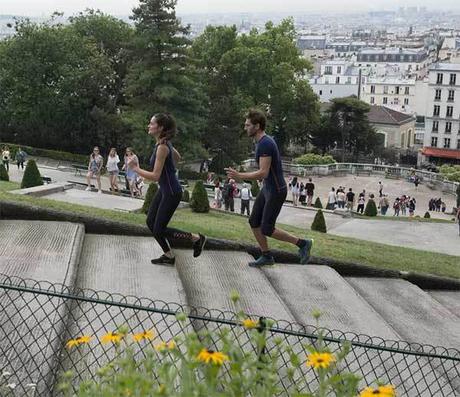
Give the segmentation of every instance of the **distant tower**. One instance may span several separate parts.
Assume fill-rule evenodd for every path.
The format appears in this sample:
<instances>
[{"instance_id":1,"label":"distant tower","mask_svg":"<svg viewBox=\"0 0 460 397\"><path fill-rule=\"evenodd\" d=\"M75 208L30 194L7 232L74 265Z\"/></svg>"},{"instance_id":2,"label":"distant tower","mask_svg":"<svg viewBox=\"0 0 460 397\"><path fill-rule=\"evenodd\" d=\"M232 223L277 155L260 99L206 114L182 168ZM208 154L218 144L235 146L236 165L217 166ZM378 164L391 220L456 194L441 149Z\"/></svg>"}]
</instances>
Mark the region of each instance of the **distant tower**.
<instances>
[{"instance_id":1,"label":"distant tower","mask_svg":"<svg viewBox=\"0 0 460 397\"><path fill-rule=\"evenodd\" d=\"M413 26L410 26L408 34L410 37L413 33Z\"/></svg>"}]
</instances>

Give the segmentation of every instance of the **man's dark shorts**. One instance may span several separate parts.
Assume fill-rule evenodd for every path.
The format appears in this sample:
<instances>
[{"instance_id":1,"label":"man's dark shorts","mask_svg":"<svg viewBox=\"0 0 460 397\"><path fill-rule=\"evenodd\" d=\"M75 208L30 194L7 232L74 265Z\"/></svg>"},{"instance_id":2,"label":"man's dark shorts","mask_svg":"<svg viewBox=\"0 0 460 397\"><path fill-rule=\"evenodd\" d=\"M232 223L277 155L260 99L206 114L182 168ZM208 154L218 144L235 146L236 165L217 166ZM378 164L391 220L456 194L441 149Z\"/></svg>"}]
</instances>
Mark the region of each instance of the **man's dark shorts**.
<instances>
[{"instance_id":1,"label":"man's dark shorts","mask_svg":"<svg viewBox=\"0 0 460 397\"><path fill-rule=\"evenodd\" d=\"M264 188L262 188L255 201L249 221L251 228L256 228L260 227L263 235L271 236L275 228L276 221L284 203L287 195L287 189L285 189L280 192L269 192Z\"/></svg>"}]
</instances>

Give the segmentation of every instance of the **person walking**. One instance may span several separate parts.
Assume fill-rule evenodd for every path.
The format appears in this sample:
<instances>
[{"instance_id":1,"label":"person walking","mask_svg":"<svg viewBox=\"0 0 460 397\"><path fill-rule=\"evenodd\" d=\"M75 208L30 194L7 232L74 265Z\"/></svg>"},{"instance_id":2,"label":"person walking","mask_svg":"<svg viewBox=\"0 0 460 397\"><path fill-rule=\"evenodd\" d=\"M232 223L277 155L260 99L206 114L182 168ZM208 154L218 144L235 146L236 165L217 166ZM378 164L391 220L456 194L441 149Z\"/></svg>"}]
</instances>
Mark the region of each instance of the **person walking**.
<instances>
[{"instance_id":1,"label":"person walking","mask_svg":"<svg viewBox=\"0 0 460 397\"><path fill-rule=\"evenodd\" d=\"M400 199L398 196L393 204L394 213L393 216L398 216L399 218L400 208Z\"/></svg>"},{"instance_id":2,"label":"person walking","mask_svg":"<svg viewBox=\"0 0 460 397\"><path fill-rule=\"evenodd\" d=\"M414 182L415 190L418 190L418 186L420 183L420 178L417 176L414 177Z\"/></svg>"},{"instance_id":3,"label":"person walking","mask_svg":"<svg viewBox=\"0 0 460 397\"><path fill-rule=\"evenodd\" d=\"M365 205L365 196L361 194L360 193L358 200L357 212L363 214Z\"/></svg>"},{"instance_id":4,"label":"person walking","mask_svg":"<svg viewBox=\"0 0 460 397\"><path fill-rule=\"evenodd\" d=\"M222 206L222 191L221 182L222 182L220 177L217 177L214 182L214 196L215 208L216 208L220 209Z\"/></svg>"},{"instance_id":5,"label":"person walking","mask_svg":"<svg viewBox=\"0 0 460 397\"><path fill-rule=\"evenodd\" d=\"M304 206L306 203L306 193L305 186L303 182L300 183L299 194L299 203Z\"/></svg>"},{"instance_id":6,"label":"person walking","mask_svg":"<svg viewBox=\"0 0 460 397\"><path fill-rule=\"evenodd\" d=\"M21 168L23 171L24 167L24 162L26 161L27 153L24 151L23 151L21 147L18 147L18 149L15 156L15 160L17 164L18 170Z\"/></svg>"},{"instance_id":7,"label":"person walking","mask_svg":"<svg viewBox=\"0 0 460 397\"><path fill-rule=\"evenodd\" d=\"M297 206L298 204L299 195L300 191L300 185L299 185L297 177L294 177L291 182L290 184L292 196L292 201L294 206Z\"/></svg>"},{"instance_id":8,"label":"person walking","mask_svg":"<svg viewBox=\"0 0 460 397\"><path fill-rule=\"evenodd\" d=\"M378 185L379 197L383 197L383 185L381 181L379 181Z\"/></svg>"},{"instance_id":9,"label":"person walking","mask_svg":"<svg viewBox=\"0 0 460 397\"><path fill-rule=\"evenodd\" d=\"M388 198L386 194L384 194L383 197L380 198L379 204L381 215L385 216L388 210L389 206L389 202Z\"/></svg>"},{"instance_id":10,"label":"person walking","mask_svg":"<svg viewBox=\"0 0 460 397\"><path fill-rule=\"evenodd\" d=\"M333 188L332 186L330 193L329 191L328 196L326 208L328 210L334 210L336 205L337 199L334 186Z\"/></svg>"},{"instance_id":11,"label":"person walking","mask_svg":"<svg viewBox=\"0 0 460 397\"><path fill-rule=\"evenodd\" d=\"M118 180L119 170L118 165L120 161L119 157L115 148L111 148L109 154L107 161L106 168L109 174L110 191L114 192L118 192L119 191L118 184Z\"/></svg>"},{"instance_id":12,"label":"person walking","mask_svg":"<svg viewBox=\"0 0 460 397\"><path fill-rule=\"evenodd\" d=\"M250 216L250 202L252 198L251 190L249 188L247 183L244 183L242 188L240 192L241 208L241 213L243 216L246 210L248 216Z\"/></svg>"},{"instance_id":13,"label":"person walking","mask_svg":"<svg viewBox=\"0 0 460 397\"><path fill-rule=\"evenodd\" d=\"M307 199L307 206L312 206L312 201L313 199L315 186L313 182L312 183L312 178L309 178L307 183L305 184L305 188Z\"/></svg>"},{"instance_id":14,"label":"person walking","mask_svg":"<svg viewBox=\"0 0 460 397\"><path fill-rule=\"evenodd\" d=\"M232 178L228 178L223 187L222 191L222 195L224 202L225 210L228 211L234 212L234 202L235 186L235 182Z\"/></svg>"},{"instance_id":15,"label":"person walking","mask_svg":"<svg viewBox=\"0 0 460 397\"><path fill-rule=\"evenodd\" d=\"M1 153L2 158L2 162L8 173L9 171L10 153L9 148L8 146L4 146L2 150L2 155Z\"/></svg>"},{"instance_id":16,"label":"person walking","mask_svg":"<svg viewBox=\"0 0 460 397\"><path fill-rule=\"evenodd\" d=\"M408 207L409 209L409 216L412 217L414 216L414 214L416 207L416 202L415 198L411 198L409 201Z\"/></svg>"},{"instance_id":17,"label":"person walking","mask_svg":"<svg viewBox=\"0 0 460 397\"><path fill-rule=\"evenodd\" d=\"M313 243L312 239L303 239L292 235L276 227L276 221L287 196L287 185L283 174L281 158L278 147L274 139L265 133L266 117L264 113L258 110L250 110L246 116L244 127L248 136L256 141L255 157L259 168L252 172L239 172L232 168L226 168L227 174L230 178L236 178L246 180L258 180L263 179L263 186L255 201L249 221L252 231L259 245L262 255L256 260L249 263L250 267L257 267L274 264L275 260L269 249L267 237L271 237L298 246L300 261L303 265L308 262Z\"/></svg>"},{"instance_id":18,"label":"person walking","mask_svg":"<svg viewBox=\"0 0 460 397\"><path fill-rule=\"evenodd\" d=\"M97 182L98 192L100 194L102 193L101 186L101 173L103 165L103 158L100 154L99 146L98 148L97 146L93 148L93 151L89 158L88 171L86 178L87 182L87 186L86 191L91 191L91 178L95 177Z\"/></svg>"},{"instance_id":19,"label":"person walking","mask_svg":"<svg viewBox=\"0 0 460 397\"><path fill-rule=\"evenodd\" d=\"M156 142L150 161L151 172L139 167L137 157L131 157L128 161L128 169L132 169L135 173L146 179L159 183L159 188L150 205L146 222L152 234L164 252L160 257L151 260L152 264L171 266L175 264L175 257L168 240L170 238L188 240L193 243L193 257L197 257L201 254L206 242L206 237L201 234L195 234L168 227L170 221L182 198L182 187L177 176L175 164L181 159L180 155L171 143L171 139L175 136L177 129L175 120L172 115L160 113L153 116L148 126L148 134L154 138Z\"/></svg>"},{"instance_id":20,"label":"person walking","mask_svg":"<svg viewBox=\"0 0 460 397\"><path fill-rule=\"evenodd\" d=\"M354 202L355 194L352 190L352 188L349 188L349 192L348 190L346 197L347 197L347 208L349 211L353 211L354 206Z\"/></svg>"}]
</instances>

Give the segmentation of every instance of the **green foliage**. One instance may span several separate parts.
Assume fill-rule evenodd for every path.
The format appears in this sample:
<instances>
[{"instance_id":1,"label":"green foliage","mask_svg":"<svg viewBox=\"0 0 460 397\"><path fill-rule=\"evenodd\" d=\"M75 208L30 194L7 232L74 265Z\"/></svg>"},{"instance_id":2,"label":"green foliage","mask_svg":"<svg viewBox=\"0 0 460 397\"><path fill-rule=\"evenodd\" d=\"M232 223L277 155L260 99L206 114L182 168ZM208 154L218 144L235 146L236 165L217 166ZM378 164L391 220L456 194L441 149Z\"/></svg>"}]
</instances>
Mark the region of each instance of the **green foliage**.
<instances>
[{"instance_id":1,"label":"green foliage","mask_svg":"<svg viewBox=\"0 0 460 397\"><path fill-rule=\"evenodd\" d=\"M190 194L188 190L184 188L182 196L182 200L183 202L187 202L187 204L190 200Z\"/></svg>"},{"instance_id":2,"label":"green foliage","mask_svg":"<svg viewBox=\"0 0 460 397\"><path fill-rule=\"evenodd\" d=\"M460 208L460 182L457 186L456 193L456 207L459 208Z\"/></svg>"},{"instance_id":3,"label":"green foliage","mask_svg":"<svg viewBox=\"0 0 460 397\"><path fill-rule=\"evenodd\" d=\"M43 181L35 161L33 160L29 160L26 166L21 184L21 189L33 187L43 185Z\"/></svg>"},{"instance_id":4,"label":"green foliage","mask_svg":"<svg viewBox=\"0 0 460 397\"><path fill-rule=\"evenodd\" d=\"M182 181L182 179L189 180L203 180L203 181L207 179L207 173L202 173L195 171L194 171L189 168L183 168L179 169L179 177Z\"/></svg>"},{"instance_id":5,"label":"green foliage","mask_svg":"<svg viewBox=\"0 0 460 397\"><path fill-rule=\"evenodd\" d=\"M326 233L327 231L325 219L322 210L318 210L314 218L313 222L311 226L311 230L317 231L319 232Z\"/></svg>"},{"instance_id":6,"label":"green foliage","mask_svg":"<svg viewBox=\"0 0 460 397\"><path fill-rule=\"evenodd\" d=\"M67 152L58 151L33 147L29 146L19 145L8 143L0 143L0 147L5 145L9 147L13 158L19 147L21 147L28 155L40 157L44 157L60 161L66 161L73 162L77 164L86 164L88 161L88 155L83 155Z\"/></svg>"},{"instance_id":7,"label":"green foliage","mask_svg":"<svg viewBox=\"0 0 460 397\"><path fill-rule=\"evenodd\" d=\"M322 203L319 197L317 197L314 203L313 207L315 208L322 209L323 207Z\"/></svg>"},{"instance_id":8,"label":"green foliage","mask_svg":"<svg viewBox=\"0 0 460 397\"><path fill-rule=\"evenodd\" d=\"M209 199L205 188L202 180L196 182L192 193L192 197L190 201L190 206L193 212L201 213L205 213L209 212L210 207L209 203Z\"/></svg>"},{"instance_id":9,"label":"green foliage","mask_svg":"<svg viewBox=\"0 0 460 397\"><path fill-rule=\"evenodd\" d=\"M151 182L149 185L144 201L142 208L142 213L147 214L149 210L152 201L156 194L158 190L158 186L157 183Z\"/></svg>"},{"instance_id":10,"label":"green foliage","mask_svg":"<svg viewBox=\"0 0 460 397\"><path fill-rule=\"evenodd\" d=\"M335 161L333 157L329 155L320 155L312 153L307 153L295 159L294 162L298 164L305 165L318 165L331 164L335 163Z\"/></svg>"},{"instance_id":11,"label":"green foliage","mask_svg":"<svg viewBox=\"0 0 460 397\"><path fill-rule=\"evenodd\" d=\"M251 184L251 193L254 198L259 194L260 190L260 188L257 180L253 180Z\"/></svg>"},{"instance_id":12,"label":"green foliage","mask_svg":"<svg viewBox=\"0 0 460 397\"><path fill-rule=\"evenodd\" d=\"M0 180L5 181L9 181L9 176L7 171L3 163L0 163Z\"/></svg>"},{"instance_id":13,"label":"green foliage","mask_svg":"<svg viewBox=\"0 0 460 397\"><path fill-rule=\"evenodd\" d=\"M429 212L427 210L424 215L424 218L428 219L432 217L431 216Z\"/></svg>"},{"instance_id":14,"label":"green foliage","mask_svg":"<svg viewBox=\"0 0 460 397\"><path fill-rule=\"evenodd\" d=\"M439 169L440 173L448 180L454 182L460 182L460 165L451 165L443 164Z\"/></svg>"},{"instance_id":15,"label":"green foliage","mask_svg":"<svg viewBox=\"0 0 460 397\"><path fill-rule=\"evenodd\" d=\"M375 201L373 199L369 199L366 205L364 213L365 216L373 217L377 216L377 209Z\"/></svg>"}]
</instances>

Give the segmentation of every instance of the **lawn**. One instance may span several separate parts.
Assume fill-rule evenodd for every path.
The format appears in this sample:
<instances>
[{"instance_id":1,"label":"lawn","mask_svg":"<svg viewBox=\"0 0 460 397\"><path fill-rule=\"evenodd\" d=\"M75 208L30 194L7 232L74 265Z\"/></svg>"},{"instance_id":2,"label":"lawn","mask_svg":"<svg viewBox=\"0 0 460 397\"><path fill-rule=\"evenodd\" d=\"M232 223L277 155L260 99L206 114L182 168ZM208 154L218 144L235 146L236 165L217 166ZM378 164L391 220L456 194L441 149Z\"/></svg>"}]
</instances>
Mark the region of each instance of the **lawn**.
<instances>
[{"instance_id":1,"label":"lawn","mask_svg":"<svg viewBox=\"0 0 460 397\"><path fill-rule=\"evenodd\" d=\"M376 243L315 232L305 229L284 225L282 228L296 235L303 236L307 235L316 239L312 255L359 263L381 268L421 272L460 278L460 262L459 257ZM172 222L172 226L196 233L200 232L212 237L247 242L256 243L245 217L213 211L207 214L197 214L188 209L177 210ZM12 195L6 191L19 188L18 184L6 182L0 182L0 200L19 201L28 203L43 207L58 209L87 214L89 207L40 198ZM92 215L124 222L139 224L145 224L145 215L91 208ZM294 251L296 247L270 239L271 247Z\"/></svg>"}]
</instances>

